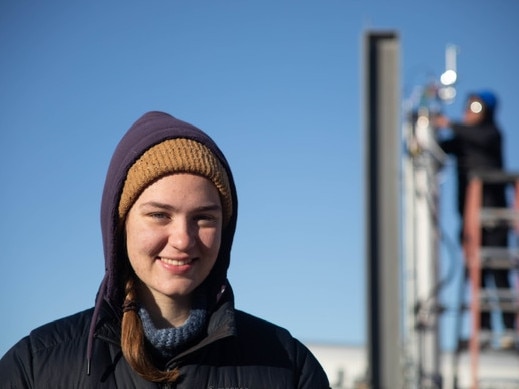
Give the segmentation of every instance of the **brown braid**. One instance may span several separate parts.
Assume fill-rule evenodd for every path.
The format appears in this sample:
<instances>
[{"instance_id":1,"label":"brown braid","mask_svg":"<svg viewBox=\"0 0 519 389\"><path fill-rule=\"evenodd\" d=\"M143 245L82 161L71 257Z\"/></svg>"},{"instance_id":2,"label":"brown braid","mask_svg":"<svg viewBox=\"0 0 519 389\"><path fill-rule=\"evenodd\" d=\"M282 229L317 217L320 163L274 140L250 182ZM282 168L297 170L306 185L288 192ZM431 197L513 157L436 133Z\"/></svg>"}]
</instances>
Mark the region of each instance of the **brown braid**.
<instances>
[{"instance_id":1,"label":"brown braid","mask_svg":"<svg viewBox=\"0 0 519 389\"><path fill-rule=\"evenodd\" d=\"M180 376L179 370L165 371L160 370L151 363L145 348L145 338L141 320L137 312L137 298L134 277L130 275L126 283L125 292L126 297L123 306L123 312L121 336L121 345L124 357L133 369L146 380L153 382L158 382L162 383L171 382L176 382Z\"/></svg>"}]
</instances>

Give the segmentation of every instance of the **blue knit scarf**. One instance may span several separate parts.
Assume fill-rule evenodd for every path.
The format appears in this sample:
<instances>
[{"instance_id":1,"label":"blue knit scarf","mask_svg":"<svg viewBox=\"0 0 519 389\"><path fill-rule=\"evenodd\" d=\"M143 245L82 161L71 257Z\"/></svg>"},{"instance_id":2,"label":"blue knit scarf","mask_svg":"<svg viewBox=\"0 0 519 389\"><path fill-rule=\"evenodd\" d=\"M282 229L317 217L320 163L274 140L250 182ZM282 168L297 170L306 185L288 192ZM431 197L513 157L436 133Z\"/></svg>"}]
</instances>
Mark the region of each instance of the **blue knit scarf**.
<instances>
[{"instance_id":1,"label":"blue knit scarf","mask_svg":"<svg viewBox=\"0 0 519 389\"><path fill-rule=\"evenodd\" d=\"M207 310L204 305L199 302L192 309L188 318L184 324L180 327L160 328L156 328L147 310L141 306L138 311L142 322L145 336L161 357L168 359L176 355L182 347L194 339L202 333L205 328L207 319Z\"/></svg>"}]
</instances>

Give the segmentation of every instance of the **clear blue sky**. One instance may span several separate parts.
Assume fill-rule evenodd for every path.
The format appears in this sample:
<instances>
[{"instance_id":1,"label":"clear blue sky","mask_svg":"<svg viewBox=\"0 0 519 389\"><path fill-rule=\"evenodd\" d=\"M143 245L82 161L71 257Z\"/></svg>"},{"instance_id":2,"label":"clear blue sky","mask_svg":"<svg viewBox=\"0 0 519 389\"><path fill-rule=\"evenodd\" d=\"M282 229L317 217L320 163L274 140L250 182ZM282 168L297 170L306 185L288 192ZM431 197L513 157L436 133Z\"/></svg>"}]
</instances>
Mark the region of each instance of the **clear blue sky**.
<instances>
[{"instance_id":1,"label":"clear blue sky","mask_svg":"<svg viewBox=\"0 0 519 389\"><path fill-rule=\"evenodd\" d=\"M238 307L286 327L301 340L356 344L364 343L366 336L363 136L362 101L362 36L367 30L394 30L400 35L402 99L444 70L444 53L447 43L458 45L459 99L444 109L451 115L460 116L463 96L471 89L493 87L503 102L498 116L506 137L506 158L509 169L519 169L517 118L519 107L518 2L506 0L372 1L351 0L301 1L270 0L77 2L49 0L40 2L4 0L0 6L0 248L0 301L1 319L0 355L34 327L91 306L104 271L99 220L100 197L108 162L119 138L140 115L149 110L164 110L207 131L223 149L234 170L240 202L239 219L229 276L236 293ZM445 169L443 207L448 230L455 236L452 165Z\"/></svg>"}]
</instances>

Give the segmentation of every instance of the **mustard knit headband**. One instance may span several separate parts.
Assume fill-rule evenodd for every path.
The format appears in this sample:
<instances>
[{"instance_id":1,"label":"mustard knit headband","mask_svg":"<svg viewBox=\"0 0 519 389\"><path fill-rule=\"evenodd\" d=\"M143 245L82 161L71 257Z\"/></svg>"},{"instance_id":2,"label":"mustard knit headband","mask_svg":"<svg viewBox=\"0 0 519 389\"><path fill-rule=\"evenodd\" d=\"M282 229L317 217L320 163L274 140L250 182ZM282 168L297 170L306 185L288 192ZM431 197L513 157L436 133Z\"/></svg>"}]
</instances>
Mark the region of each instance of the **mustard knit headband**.
<instances>
[{"instance_id":1,"label":"mustard knit headband","mask_svg":"<svg viewBox=\"0 0 519 389\"><path fill-rule=\"evenodd\" d=\"M193 140L180 138L164 141L148 149L129 169L123 188L118 210L120 220L124 220L130 208L145 188L158 179L172 173L189 173L202 176L213 182L219 192L222 205L224 227L229 221L232 214L232 199L228 177L226 171L221 163L207 147Z\"/></svg>"}]
</instances>

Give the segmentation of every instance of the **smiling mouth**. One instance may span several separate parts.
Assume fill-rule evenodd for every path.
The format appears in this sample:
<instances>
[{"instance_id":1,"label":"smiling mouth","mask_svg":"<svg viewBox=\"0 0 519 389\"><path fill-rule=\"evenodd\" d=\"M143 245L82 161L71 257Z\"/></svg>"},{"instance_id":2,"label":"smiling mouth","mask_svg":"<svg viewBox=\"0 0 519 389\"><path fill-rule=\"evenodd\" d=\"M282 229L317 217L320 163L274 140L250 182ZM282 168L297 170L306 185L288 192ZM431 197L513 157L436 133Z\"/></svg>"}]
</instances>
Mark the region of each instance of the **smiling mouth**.
<instances>
[{"instance_id":1,"label":"smiling mouth","mask_svg":"<svg viewBox=\"0 0 519 389\"><path fill-rule=\"evenodd\" d=\"M193 261L193 259L180 260L172 259L161 257L159 257L160 260L165 263L169 265L176 266L183 266L191 264Z\"/></svg>"}]
</instances>

